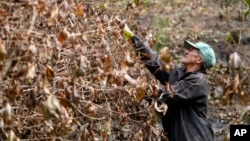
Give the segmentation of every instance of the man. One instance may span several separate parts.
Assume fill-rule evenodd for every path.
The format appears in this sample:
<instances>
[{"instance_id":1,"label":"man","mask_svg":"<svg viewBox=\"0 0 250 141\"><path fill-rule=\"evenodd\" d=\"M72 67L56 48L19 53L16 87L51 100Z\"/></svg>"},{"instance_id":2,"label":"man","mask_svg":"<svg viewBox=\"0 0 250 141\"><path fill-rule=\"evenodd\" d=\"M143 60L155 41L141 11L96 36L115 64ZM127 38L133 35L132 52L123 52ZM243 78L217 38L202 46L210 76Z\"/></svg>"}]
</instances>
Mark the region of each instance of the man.
<instances>
[{"instance_id":1,"label":"man","mask_svg":"<svg viewBox=\"0 0 250 141\"><path fill-rule=\"evenodd\" d=\"M162 123L164 130L167 134L168 139L171 141L214 141L214 134L212 129L206 118L209 89L206 77L205 76L206 69L210 68L215 65L216 61L215 54L212 48L208 44L201 42L195 44L187 40L184 42L184 46L187 50L183 59L182 62L184 66L176 66L169 72L171 73L166 73L162 67L162 63L159 56L156 52L151 49L147 43L142 41L139 37L133 35L132 39L131 39L136 52L137 52L141 55L141 59L145 64L148 69L161 83L164 87L161 91L162 96L158 101L158 103L167 104L168 110L166 114L162 116Z\"/></svg>"}]
</instances>

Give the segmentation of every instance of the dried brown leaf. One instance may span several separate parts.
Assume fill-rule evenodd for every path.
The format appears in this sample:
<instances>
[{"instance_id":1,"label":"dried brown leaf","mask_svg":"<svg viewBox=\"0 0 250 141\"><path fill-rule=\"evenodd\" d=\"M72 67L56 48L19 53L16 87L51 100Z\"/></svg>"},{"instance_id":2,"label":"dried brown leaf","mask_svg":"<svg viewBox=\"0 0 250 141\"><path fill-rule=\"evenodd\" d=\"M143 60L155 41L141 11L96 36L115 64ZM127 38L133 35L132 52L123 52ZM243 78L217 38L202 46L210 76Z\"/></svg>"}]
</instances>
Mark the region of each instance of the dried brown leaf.
<instances>
[{"instance_id":1,"label":"dried brown leaf","mask_svg":"<svg viewBox=\"0 0 250 141\"><path fill-rule=\"evenodd\" d=\"M1 9L0 10L0 15L5 18L9 15L8 13Z\"/></svg>"},{"instance_id":2,"label":"dried brown leaf","mask_svg":"<svg viewBox=\"0 0 250 141\"><path fill-rule=\"evenodd\" d=\"M136 133L136 141L143 141L143 133L141 129Z\"/></svg>"},{"instance_id":3,"label":"dried brown leaf","mask_svg":"<svg viewBox=\"0 0 250 141\"><path fill-rule=\"evenodd\" d=\"M42 107L43 114L46 120L47 119L52 118L52 117L59 118L61 113L61 106L59 101L56 97L55 95L51 94L49 94L46 101L43 102Z\"/></svg>"},{"instance_id":4,"label":"dried brown leaf","mask_svg":"<svg viewBox=\"0 0 250 141\"><path fill-rule=\"evenodd\" d=\"M12 103L13 102L18 98L20 97L23 91L22 90L20 86L20 85L19 81L14 81L9 85L8 89L9 93L7 94L7 98L8 97L10 102Z\"/></svg>"},{"instance_id":5,"label":"dried brown leaf","mask_svg":"<svg viewBox=\"0 0 250 141\"><path fill-rule=\"evenodd\" d=\"M109 55L105 55L104 58L104 72L112 72L113 68L113 63L112 59Z\"/></svg>"},{"instance_id":6,"label":"dried brown leaf","mask_svg":"<svg viewBox=\"0 0 250 141\"><path fill-rule=\"evenodd\" d=\"M87 110L87 114L93 117L95 117L97 113L98 109L94 104L90 104L90 105Z\"/></svg>"},{"instance_id":7,"label":"dried brown leaf","mask_svg":"<svg viewBox=\"0 0 250 141\"><path fill-rule=\"evenodd\" d=\"M6 140L11 141L20 141L20 140L15 134L12 130L9 130L8 135L8 139Z\"/></svg>"},{"instance_id":8,"label":"dried brown leaf","mask_svg":"<svg viewBox=\"0 0 250 141\"><path fill-rule=\"evenodd\" d=\"M43 13L46 9L47 4L46 4L44 0L39 0L37 5L37 9L39 13Z\"/></svg>"},{"instance_id":9,"label":"dried brown leaf","mask_svg":"<svg viewBox=\"0 0 250 141\"><path fill-rule=\"evenodd\" d=\"M125 54L126 58L126 65L129 67L133 67L135 63L134 59L133 61L130 55L130 53L128 50Z\"/></svg>"},{"instance_id":10,"label":"dried brown leaf","mask_svg":"<svg viewBox=\"0 0 250 141\"><path fill-rule=\"evenodd\" d=\"M150 93L154 96L158 96L159 94L158 90L157 81L154 79L150 81L149 87Z\"/></svg>"},{"instance_id":11,"label":"dried brown leaf","mask_svg":"<svg viewBox=\"0 0 250 141\"><path fill-rule=\"evenodd\" d=\"M27 79L34 79L36 75L36 72L35 65L28 62L25 73L26 74L25 77Z\"/></svg>"},{"instance_id":12,"label":"dried brown leaf","mask_svg":"<svg viewBox=\"0 0 250 141\"><path fill-rule=\"evenodd\" d=\"M6 52L5 46L2 41L1 39L0 41L0 62L4 60L5 59L7 55L7 50Z\"/></svg>"},{"instance_id":13,"label":"dried brown leaf","mask_svg":"<svg viewBox=\"0 0 250 141\"><path fill-rule=\"evenodd\" d=\"M76 7L76 14L81 17L82 17L84 12L82 3L78 3Z\"/></svg>"},{"instance_id":14,"label":"dried brown leaf","mask_svg":"<svg viewBox=\"0 0 250 141\"><path fill-rule=\"evenodd\" d=\"M122 60L121 63L120 67L121 65L121 73L123 74L127 73L128 69L128 67L126 61L127 60Z\"/></svg>"},{"instance_id":15,"label":"dried brown leaf","mask_svg":"<svg viewBox=\"0 0 250 141\"><path fill-rule=\"evenodd\" d=\"M138 102L142 100L141 99L145 96L147 85L147 79L144 75L143 77L138 77L136 83L136 98Z\"/></svg>"},{"instance_id":16,"label":"dried brown leaf","mask_svg":"<svg viewBox=\"0 0 250 141\"><path fill-rule=\"evenodd\" d=\"M242 67L242 61L238 53L237 52L233 52L235 53L230 54L229 59L229 65L233 72L235 69L241 68L239 67Z\"/></svg>"},{"instance_id":17,"label":"dried brown leaf","mask_svg":"<svg viewBox=\"0 0 250 141\"><path fill-rule=\"evenodd\" d=\"M240 82L239 74L238 73L230 83L231 84L227 86L224 93L223 92L222 102L224 105L228 105L227 104L232 102L233 95L238 94L239 94L239 89L238 91Z\"/></svg>"},{"instance_id":18,"label":"dried brown leaf","mask_svg":"<svg viewBox=\"0 0 250 141\"><path fill-rule=\"evenodd\" d=\"M31 44L28 49L34 54L38 53L37 52L37 49L35 45L33 44Z\"/></svg>"},{"instance_id":19,"label":"dried brown leaf","mask_svg":"<svg viewBox=\"0 0 250 141\"><path fill-rule=\"evenodd\" d=\"M55 76L54 70L50 67L52 66L47 65L45 71L46 76L48 80L52 80Z\"/></svg>"},{"instance_id":20,"label":"dried brown leaf","mask_svg":"<svg viewBox=\"0 0 250 141\"><path fill-rule=\"evenodd\" d=\"M10 125L12 121L12 117L11 113L12 109L11 111L11 106L9 102L6 102L4 106L3 120L6 125Z\"/></svg>"},{"instance_id":21,"label":"dried brown leaf","mask_svg":"<svg viewBox=\"0 0 250 141\"><path fill-rule=\"evenodd\" d=\"M171 58L168 47L165 47L163 48L159 51L160 59L164 62L168 64L169 62L170 64Z\"/></svg>"},{"instance_id":22,"label":"dried brown leaf","mask_svg":"<svg viewBox=\"0 0 250 141\"><path fill-rule=\"evenodd\" d=\"M60 42L58 43L62 43L68 40L69 36L67 32L65 30L60 32L57 34L57 40Z\"/></svg>"},{"instance_id":23,"label":"dried brown leaf","mask_svg":"<svg viewBox=\"0 0 250 141\"><path fill-rule=\"evenodd\" d=\"M105 135L110 135L111 133L111 118L108 118L104 125L104 131Z\"/></svg>"},{"instance_id":24,"label":"dried brown leaf","mask_svg":"<svg viewBox=\"0 0 250 141\"><path fill-rule=\"evenodd\" d=\"M171 69L171 68L170 64L166 64L165 66L164 64L164 69L166 73L170 73Z\"/></svg>"},{"instance_id":25,"label":"dried brown leaf","mask_svg":"<svg viewBox=\"0 0 250 141\"><path fill-rule=\"evenodd\" d=\"M232 82L232 90L237 94L238 94L238 90L240 82L240 78L238 73L234 78Z\"/></svg>"},{"instance_id":26,"label":"dried brown leaf","mask_svg":"<svg viewBox=\"0 0 250 141\"><path fill-rule=\"evenodd\" d=\"M48 20L48 26L54 25L52 24L55 22L57 22L58 10L58 8L56 7L52 7L50 10L50 18Z\"/></svg>"}]
</instances>

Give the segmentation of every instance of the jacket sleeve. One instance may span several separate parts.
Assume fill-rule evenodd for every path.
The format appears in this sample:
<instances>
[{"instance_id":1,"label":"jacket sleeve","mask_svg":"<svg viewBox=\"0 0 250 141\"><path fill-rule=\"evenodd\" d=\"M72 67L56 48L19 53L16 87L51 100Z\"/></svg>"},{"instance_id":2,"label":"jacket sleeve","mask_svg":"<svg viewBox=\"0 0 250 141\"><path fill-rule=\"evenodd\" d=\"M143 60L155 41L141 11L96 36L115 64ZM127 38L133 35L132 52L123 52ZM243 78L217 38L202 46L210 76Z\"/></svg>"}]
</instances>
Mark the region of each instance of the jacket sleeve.
<instances>
[{"instance_id":1,"label":"jacket sleeve","mask_svg":"<svg viewBox=\"0 0 250 141\"><path fill-rule=\"evenodd\" d=\"M139 38L137 36L133 36L135 37L132 37L133 47L134 45L135 50L140 57L141 59L144 63L147 68L155 77L157 79L161 82L161 84L165 85L168 81L169 77L169 74L162 68L163 64L160 59L158 53L152 50L154 49L150 48L148 43L143 41ZM133 38L137 40L135 41L133 41Z\"/></svg>"},{"instance_id":2,"label":"jacket sleeve","mask_svg":"<svg viewBox=\"0 0 250 141\"><path fill-rule=\"evenodd\" d=\"M187 77L187 78L177 82L173 85L172 84L173 91L173 95L174 96L170 97L169 93L166 89L163 91L162 92L162 98L157 101L162 102L172 105L184 105L193 102L199 103L203 103L204 98L205 98L208 91L208 87L203 84L202 78L199 78L191 76L192 77Z\"/></svg>"}]
</instances>

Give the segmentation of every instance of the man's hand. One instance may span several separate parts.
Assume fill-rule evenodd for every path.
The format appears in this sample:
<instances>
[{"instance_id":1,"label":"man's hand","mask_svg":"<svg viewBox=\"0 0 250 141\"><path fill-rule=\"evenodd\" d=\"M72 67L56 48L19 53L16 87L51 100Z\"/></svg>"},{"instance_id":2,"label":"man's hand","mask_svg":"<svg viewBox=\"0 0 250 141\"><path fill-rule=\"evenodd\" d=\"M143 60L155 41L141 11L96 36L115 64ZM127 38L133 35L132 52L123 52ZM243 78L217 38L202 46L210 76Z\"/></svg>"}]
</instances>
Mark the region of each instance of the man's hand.
<instances>
[{"instance_id":1,"label":"man's hand","mask_svg":"<svg viewBox=\"0 0 250 141\"><path fill-rule=\"evenodd\" d=\"M162 113L164 114L162 115L165 115L168 109L168 108L167 104L163 103L162 103L159 107L157 102L156 101L154 104L154 108L157 112Z\"/></svg>"},{"instance_id":2,"label":"man's hand","mask_svg":"<svg viewBox=\"0 0 250 141\"><path fill-rule=\"evenodd\" d=\"M137 48L141 46L142 46L143 42L140 38L136 36L132 36L131 40L135 48Z\"/></svg>"}]
</instances>

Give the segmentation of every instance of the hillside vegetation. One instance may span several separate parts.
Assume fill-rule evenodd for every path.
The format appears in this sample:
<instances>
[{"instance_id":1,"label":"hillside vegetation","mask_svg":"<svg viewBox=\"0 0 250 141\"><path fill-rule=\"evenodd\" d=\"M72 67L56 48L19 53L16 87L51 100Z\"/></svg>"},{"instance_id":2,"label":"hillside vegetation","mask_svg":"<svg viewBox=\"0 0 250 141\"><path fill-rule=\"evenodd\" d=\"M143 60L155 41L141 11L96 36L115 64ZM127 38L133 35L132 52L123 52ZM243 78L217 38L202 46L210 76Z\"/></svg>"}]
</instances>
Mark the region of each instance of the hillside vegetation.
<instances>
[{"instance_id":1,"label":"hillside vegetation","mask_svg":"<svg viewBox=\"0 0 250 141\"><path fill-rule=\"evenodd\" d=\"M139 141L150 140L155 141L159 139L167 140L162 133L162 129L159 123L159 116L143 97L149 97L157 93L155 86L159 84L145 68L134 52L130 42L123 37L122 29L125 22L133 32L150 43L151 47L157 51L164 47L169 48L173 63L178 64L183 54L182 45L185 38L193 41L203 41L212 45L216 51L217 59L217 66L208 71L208 78L211 86L209 118L218 122L226 124L244 122L249 108L245 109L249 102L250 87L249 72L250 51L246 41L242 45L241 38L249 36L249 19L247 14L244 15L247 4L242 1L211 1L195 0L191 1L179 0L172 1L162 0L7 0L0 0L0 105L1 109L0 116L0 140L79 140L88 141L135 140ZM221 137L226 132L227 126L215 134Z\"/></svg>"}]
</instances>

